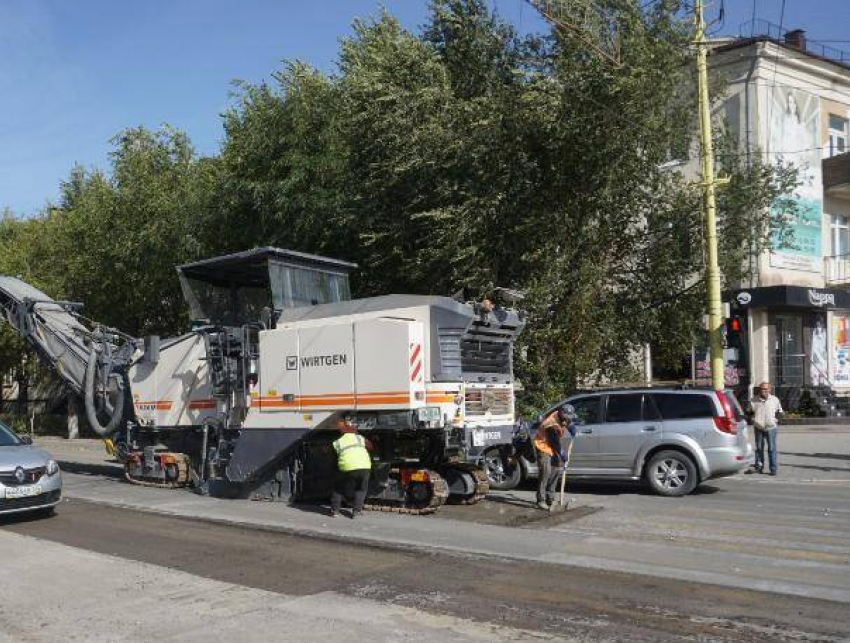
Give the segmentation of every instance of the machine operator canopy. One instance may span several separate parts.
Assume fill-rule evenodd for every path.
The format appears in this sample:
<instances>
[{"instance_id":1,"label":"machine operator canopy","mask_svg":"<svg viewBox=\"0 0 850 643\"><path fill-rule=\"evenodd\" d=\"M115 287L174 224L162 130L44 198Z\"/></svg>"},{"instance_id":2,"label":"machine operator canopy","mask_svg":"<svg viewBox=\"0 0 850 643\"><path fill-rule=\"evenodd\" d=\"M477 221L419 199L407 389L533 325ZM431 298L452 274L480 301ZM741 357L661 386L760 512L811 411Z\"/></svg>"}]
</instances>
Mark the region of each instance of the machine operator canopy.
<instances>
[{"instance_id":1,"label":"machine operator canopy","mask_svg":"<svg viewBox=\"0 0 850 643\"><path fill-rule=\"evenodd\" d=\"M356 264L321 256L272 247L265 247L177 266L182 289L193 320L204 320L214 324L236 326L259 321L264 307L278 310L350 300L349 274L356 268Z\"/></svg>"}]
</instances>

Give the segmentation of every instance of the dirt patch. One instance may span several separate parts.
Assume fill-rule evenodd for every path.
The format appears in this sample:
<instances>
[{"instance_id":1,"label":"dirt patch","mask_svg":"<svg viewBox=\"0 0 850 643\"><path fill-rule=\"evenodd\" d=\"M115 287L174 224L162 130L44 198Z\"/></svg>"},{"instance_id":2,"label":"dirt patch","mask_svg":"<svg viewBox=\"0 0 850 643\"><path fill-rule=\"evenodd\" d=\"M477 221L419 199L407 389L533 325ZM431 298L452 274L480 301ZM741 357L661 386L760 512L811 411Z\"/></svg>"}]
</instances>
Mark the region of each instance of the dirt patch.
<instances>
[{"instance_id":1,"label":"dirt patch","mask_svg":"<svg viewBox=\"0 0 850 643\"><path fill-rule=\"evenodd\" d=\"M521 500L492 496L475 505L444 505L432 516L440 518L496 526L521 528L525 527L538 529L568 523L601 511L601 507L576 506L564 511L549 513L541 510L532 503Z\"/></svg>"}]
</instances>

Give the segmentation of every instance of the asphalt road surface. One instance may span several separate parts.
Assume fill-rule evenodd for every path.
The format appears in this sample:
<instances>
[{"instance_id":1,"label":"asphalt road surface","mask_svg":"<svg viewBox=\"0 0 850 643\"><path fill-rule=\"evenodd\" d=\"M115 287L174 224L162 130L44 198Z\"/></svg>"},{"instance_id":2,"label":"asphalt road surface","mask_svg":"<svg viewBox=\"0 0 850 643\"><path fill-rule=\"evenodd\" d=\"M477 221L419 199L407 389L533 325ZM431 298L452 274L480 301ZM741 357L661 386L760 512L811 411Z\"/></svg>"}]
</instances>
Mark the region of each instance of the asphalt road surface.
<instances>
[{"instance_id":1,"label":"asphalt road surface","mask_svg":"<svg viewBox=\"0 0 850 643\"><path fill-rule=\"evenodd\" d=\"M369 641L682 641L825 642L850 641L847 605L820 600L593 569L426 553L404 552L139 512L72 499L52 519L0 519L0 597L0 641L96 640L187 641L216 640L270 640L313 641L369 637Z\"/></svg>"}]
</instances>

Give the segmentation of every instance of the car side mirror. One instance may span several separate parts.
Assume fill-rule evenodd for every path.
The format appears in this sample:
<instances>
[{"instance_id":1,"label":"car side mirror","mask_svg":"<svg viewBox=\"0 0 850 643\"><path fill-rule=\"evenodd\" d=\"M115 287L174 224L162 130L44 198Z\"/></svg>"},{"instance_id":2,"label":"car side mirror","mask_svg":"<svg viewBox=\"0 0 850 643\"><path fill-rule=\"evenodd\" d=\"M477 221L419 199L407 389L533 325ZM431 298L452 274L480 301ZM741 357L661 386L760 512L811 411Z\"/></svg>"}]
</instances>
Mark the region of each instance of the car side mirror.
<instances>
[{"instance_id":1,"label":"car side mirror","mask_svg":"<svg viewBox=\"0 0 850 643\"><path fill-rule=\"evenodd\" d=\"M32 445L33 441L30 435L24 435L19 437L21 438L20 439L24 445Z\"/></svg>"}]
</instances>

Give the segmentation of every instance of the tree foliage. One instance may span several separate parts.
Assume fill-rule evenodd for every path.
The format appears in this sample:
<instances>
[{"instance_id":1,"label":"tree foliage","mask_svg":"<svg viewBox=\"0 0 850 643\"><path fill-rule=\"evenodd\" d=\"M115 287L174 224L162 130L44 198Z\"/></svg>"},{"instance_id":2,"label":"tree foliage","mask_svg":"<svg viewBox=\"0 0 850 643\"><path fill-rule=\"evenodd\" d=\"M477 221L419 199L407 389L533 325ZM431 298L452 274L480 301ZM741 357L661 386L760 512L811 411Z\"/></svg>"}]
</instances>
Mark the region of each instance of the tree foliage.
<instances>
[{"instance_id":1,"label":"tree foliage","mask_svg":"<svg viewBox=\"0 0 850 643\"><path fill-rule=\"evenodd\" d=\"M641 12L634 3L612 0L622 18L624 67L615 69L565 32L521 37L482 0L433 0L429 20L420 33L409 32L388 12L354 24L353 35L342 41L336 73L325 74L302 62L289 62L265 84L237 84L235 105L223 116L224 138L219 156L198 159L182 132L133 128L115 137L110 172L74 168L65 184L58 207L26 222L6 221L0 229L0 245L6 248L6 227L25 237L8 270L21 272L55 296L86 301L89 315L135 334L179 331L182 307L173 265L194 258L270 244L357 261L356 292L359 296L395 292L448 294L463 286L482 296L501 286L523 290L529 320L516 365L533 403L543 403L584 380L626 373L634 348L652 342L661 361L677 361L696 333L702 306L702 233L699 194L688 178L666 166L672 151L686 149L695 137L693 73L688 44L690 26L668 1ZM793 187L793 171L756 162L746 165L730 146L719 164L732 178L719 200L723 266L728 285L747 277L750 256L769 246L769 206Z\"/></svg>"}]
</instances>

